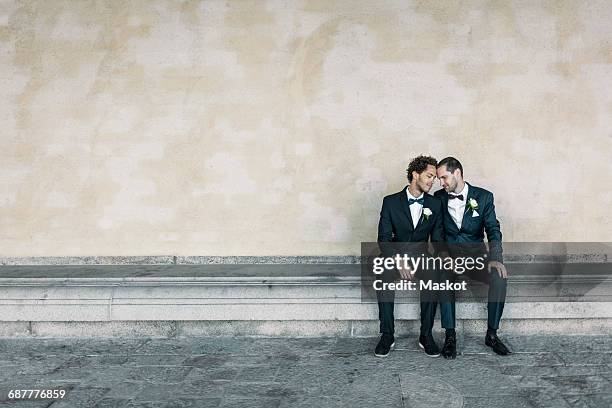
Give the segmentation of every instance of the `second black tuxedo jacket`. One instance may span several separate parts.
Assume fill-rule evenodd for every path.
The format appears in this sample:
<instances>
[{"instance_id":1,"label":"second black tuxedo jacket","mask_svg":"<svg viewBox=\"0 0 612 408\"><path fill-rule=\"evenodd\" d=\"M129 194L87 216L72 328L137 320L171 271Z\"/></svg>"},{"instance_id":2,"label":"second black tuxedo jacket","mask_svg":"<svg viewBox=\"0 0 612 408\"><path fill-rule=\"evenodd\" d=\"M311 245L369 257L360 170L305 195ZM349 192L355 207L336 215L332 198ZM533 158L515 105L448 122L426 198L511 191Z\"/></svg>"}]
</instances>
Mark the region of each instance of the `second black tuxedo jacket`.
<instances>
[{"instance_id":1,"label":"second black tuxedo jacket","mask_svg":"<svg viewBox=\"0 0 612 408\"><path fill-rule=\"evenodd\" d=\"M448 244L457 243L483 243L485 231L489 243L490 259L496 261L503 262L502 247L501 243L502 239L502 235L499 222L496 217L493 194L489 191L472 185L467 183L469 187L466 201L466 205L462 220L461 229L458 228L448 211L448 194L444 189L437 191L434 195L441 200L443 208L445 237ZM475 199L478 205L475 213L469 206L470 199ZM448 247L452 250L452 244Z\"/></svg>"}]
</instances>

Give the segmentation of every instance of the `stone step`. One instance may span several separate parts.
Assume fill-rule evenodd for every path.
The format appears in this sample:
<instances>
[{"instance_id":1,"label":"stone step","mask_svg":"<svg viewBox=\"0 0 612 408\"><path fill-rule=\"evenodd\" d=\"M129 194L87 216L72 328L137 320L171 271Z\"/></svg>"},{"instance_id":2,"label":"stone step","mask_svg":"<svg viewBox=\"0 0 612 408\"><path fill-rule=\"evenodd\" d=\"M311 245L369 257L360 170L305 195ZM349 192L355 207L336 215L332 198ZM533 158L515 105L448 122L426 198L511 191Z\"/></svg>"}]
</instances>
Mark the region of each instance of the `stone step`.
<instances>
[{"instance_id":1,"label":"stone step","mask_svg":"<svg viewBox=\"0 0 612 408\"><path fill-rule=\"evenodd\" d=\"M279 332L291 332L291 321L296 328L311 325L313 334L317 333L317 323L337 325L345 332L349 326L352 334L356 327L372 327L375 333L378 311L375 300L362 297L360 264L286 264L59 265L6 265L0 267L0 319L6 325L12 322L27 322L31 325L46 322L54 324L84 322L113 324L135 322L192 322L196 325L215 327L213 322L232 322L236 328L229 331L239 335L242 322L258 322L269 329L276 323ZM572 269L565 269L556 275L522 273L510 275L504 320L522 327L541 325L543 321L556 321L559 328L565 331L568 321L582 321L580 331L608 332L612 315L612 281L606 273L594 273L593 265L588 265L588 274L579 274L584 265L574 264ZM467 299L457 303L457 316L467 325L480 326L486 317L486 302L481 299ZM417 324L419 316L418 293L412 292L398 297L395 312L395 319ZM508 263L508 269L517 271L526 265ZM594 323L584 328L587 321Z\"/></svg>"}]
</instances>

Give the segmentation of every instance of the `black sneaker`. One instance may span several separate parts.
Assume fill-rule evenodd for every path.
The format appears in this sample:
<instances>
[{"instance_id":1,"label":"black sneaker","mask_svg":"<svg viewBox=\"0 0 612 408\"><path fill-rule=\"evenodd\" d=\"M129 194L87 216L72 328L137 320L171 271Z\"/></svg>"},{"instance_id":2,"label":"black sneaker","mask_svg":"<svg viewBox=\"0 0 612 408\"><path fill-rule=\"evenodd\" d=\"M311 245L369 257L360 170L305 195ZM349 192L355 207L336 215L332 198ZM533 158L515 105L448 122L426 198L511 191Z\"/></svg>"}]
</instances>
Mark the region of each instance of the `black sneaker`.
<instances>
[{"instance_id":1,"label":"black sneaker","mask_svg":"<svg viewBox=\"0 0 612 408\"><path fill-rule=\"evenodd\" d=\"M419 345L429 357L438 357L440 354L440 350L435 342L431 333L427 335L421 335L419 338Z\"/></svg>"},{"instance_id":2,"label":"black sneaker","mask_svg":"<svg viewBox=\"0 0 612 408\"><path fill-rule=\"evenodd\" d=\"M445 337L445 342L442 349L442 355L447 359L455 359L457 355L456 346L456 334L454 333L447 333Z\"/></svg>"},{"instance_id":3,"label":"black sneaker","mask_svg":"<svg viewBox=\"0 0 612 408\"><path fill-rule=\"evenodd\" d=\"M394 336L387 334L382 334L379 342L375 349L374 356L381 357L386 357L394 346L395 345L394 340Z\"/></svg>"}]
</instances>

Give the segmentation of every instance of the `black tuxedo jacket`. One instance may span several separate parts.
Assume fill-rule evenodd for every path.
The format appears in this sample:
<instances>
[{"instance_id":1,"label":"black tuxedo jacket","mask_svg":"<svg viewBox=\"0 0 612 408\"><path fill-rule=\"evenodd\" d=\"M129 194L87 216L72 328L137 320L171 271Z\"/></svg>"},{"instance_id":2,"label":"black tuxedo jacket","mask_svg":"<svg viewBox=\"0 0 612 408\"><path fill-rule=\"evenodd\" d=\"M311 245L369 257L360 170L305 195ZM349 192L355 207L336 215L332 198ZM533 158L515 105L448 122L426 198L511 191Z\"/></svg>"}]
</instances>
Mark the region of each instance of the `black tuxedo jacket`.
<instances>
[{"instance_id":1,"label":"black tuxedo jacket","mask_svg":"<svg viewBox=\"0 0 612 408\"><path fill-rule=\"evenodd\" d=\"M378 243L393 242L413 243L417 242L426 243L417 249L421 252L427 248L426 242L444 242L443 213L443 208L440 200L429 194L424 194L424 201L422 214L415 228L413 222L408 202L407 191L407 186L403 190L397 193L384 197L378 228ZM398 251L390 251L386 249L384 245L379 244L384 256L392 256ZM424 212L426 208L430 209L432 213L429 217L425 217ZM411 252L416 251L415 246L411 245ZM397 248L391 245L389 247Z\"/></svg>"},{"instance_id":2,"label":"black tuxedo jacket","mask_svg":"<svg viewBox=\"0 0 612 408\"><path fill-rule=\"evenodd\" d=\"M458 228L448 211L448 193L443 189L436 192L434 196L440 199L443 208L444 220L443 222L445 235L447 243L483 243L485 231L489 243L490 259L503 262L502 235L499 222L496 217L493 194L489 191L479 187L474 186L468 183L468 192L465 210L462 221L461 229ZM477 216L469 206L470 199L475 199L478 205L476 210ZM452 250L452 244L448 247Z\"/></svg>"}]
</instances>

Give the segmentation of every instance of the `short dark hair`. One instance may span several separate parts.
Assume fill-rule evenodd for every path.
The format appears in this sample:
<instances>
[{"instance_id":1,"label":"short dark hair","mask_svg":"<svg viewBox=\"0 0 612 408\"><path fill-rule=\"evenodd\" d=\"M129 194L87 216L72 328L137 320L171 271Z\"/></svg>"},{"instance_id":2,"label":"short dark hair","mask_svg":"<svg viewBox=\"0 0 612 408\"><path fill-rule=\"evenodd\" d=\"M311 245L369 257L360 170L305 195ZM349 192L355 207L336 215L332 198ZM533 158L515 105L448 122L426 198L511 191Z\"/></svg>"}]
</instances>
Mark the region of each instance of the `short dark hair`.
<instances>
[{"instance_id":1,"label":"short dark hair","mask_svg":"<svg viewBox=\"0 0 612 408\"><path fill-rule=\"evenodd\" d=\"M407 169L407 173L408 181L412 183L412 172L415 171L419 174L426 170L427 166L430 165L436 167L438 161L434 158L429 156L419 155L411 161Z\"/></svg>"},{"instance_id":2,"label":"short dark hair","mask_svg":"<svg viewBox=\"0 0 612 408\"><path fill-rule=\"evenodd\" d=\"M459 160L453 157L446 157L439 162L437 166L438 168L442 166L446 166L447 169L450 173L454 173L455 169L459 169L461 173L462 178L463 176L463 168Z\"/></svg>"}]
</instances>

